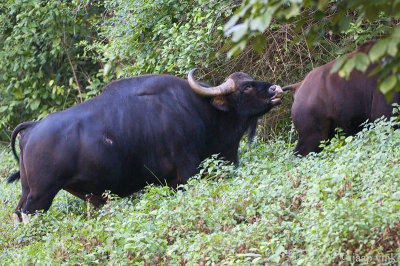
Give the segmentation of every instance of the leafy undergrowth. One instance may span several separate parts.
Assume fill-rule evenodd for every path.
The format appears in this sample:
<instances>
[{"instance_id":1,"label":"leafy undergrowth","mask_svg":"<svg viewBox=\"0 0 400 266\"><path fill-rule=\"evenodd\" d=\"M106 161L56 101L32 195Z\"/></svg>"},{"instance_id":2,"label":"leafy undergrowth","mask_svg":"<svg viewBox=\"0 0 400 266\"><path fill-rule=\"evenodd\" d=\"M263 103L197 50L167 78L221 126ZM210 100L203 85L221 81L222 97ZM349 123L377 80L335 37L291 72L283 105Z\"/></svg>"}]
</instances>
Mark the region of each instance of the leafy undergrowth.
<instances>
[{"instance_id":1,"label":"leafy undergrowth","mask_svg":"<svg viewBox=\"0 0 400 266\"><path fill-rule=\"evenodd\" d=\"M238 169L215 159L205 160L202 171L203 179L196 177L176 191L160 186L148 186L143 192L135 194L132 198L117 199L109 194L110 201L106 206L98 210L65 192L60 192L47 213L33 217L28 225L13 226L12 213L20 195L20 184L6 186L5 179L15 165L9 152L0 153L1 164L0 203L0 261L5 264L118 264L167 265L186 264L193 265L228 264L349 264L393 263L400 261L400 131L392 128L392 122L377 122L354 137L333 139L321 154L313 154L301 159L292 155L293 144L289 144L282 138L267 143L257 142L249 149L244 143L241 147L241 164Z\"/></svg>"}]
</instances>

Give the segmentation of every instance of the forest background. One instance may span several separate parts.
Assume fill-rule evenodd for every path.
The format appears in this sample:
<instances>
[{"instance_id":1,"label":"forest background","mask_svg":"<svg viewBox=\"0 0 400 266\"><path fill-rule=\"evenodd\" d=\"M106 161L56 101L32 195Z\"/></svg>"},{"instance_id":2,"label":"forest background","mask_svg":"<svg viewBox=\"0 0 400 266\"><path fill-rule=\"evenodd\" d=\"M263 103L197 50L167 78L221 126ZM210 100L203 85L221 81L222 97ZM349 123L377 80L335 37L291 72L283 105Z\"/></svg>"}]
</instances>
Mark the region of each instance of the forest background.
<instances>
[{"instance_id":1,"label":"forest background","mask_svg":"<svg viewBox=\"0 0 400 266\"><path fill-rule=\"evenodd\" d=\"M52 112L65 109L100 94L104 86L112 80L143 74L167 73L185 78L190 69L200 67L202 71L200 78L212 84L219 84L230 74L237 71L246 72L256 79L269 81L276 84L285 85L299 81L312 69L352 50L367 40L388 37L396 49L392 54L396 55L400 36L394 38L399 20L395 11L399 1L335 1L330 4L326 1L253 1L179 0L119 1L112 0L100 1L77 1L1 0L0 8L0 141L8 143L11 130L19 123L29 120L40 120ZM290 129L290 109L292 98L289 94L281 105L260 121L259 134L265 139L279 135L280 131ZM400 80L398 73L390 82L390 89L399 88ZM356 63L347 69L358 68ZM385 55L385 48L379 56Z\"/></svg>"}]
</instances>

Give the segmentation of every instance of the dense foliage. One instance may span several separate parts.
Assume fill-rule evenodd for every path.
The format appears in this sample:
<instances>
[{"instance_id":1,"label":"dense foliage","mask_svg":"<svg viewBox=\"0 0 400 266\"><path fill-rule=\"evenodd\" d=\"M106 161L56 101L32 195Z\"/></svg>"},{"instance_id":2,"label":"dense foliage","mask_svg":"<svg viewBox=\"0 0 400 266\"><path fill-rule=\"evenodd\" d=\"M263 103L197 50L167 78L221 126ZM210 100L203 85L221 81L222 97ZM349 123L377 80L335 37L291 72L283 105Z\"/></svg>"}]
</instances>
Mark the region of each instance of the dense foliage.
<instances>
[{"instance_id":1,"label":"dense foliage","mask_svg":"<svg viewBox=\"0 0 400 266\"><path fill-rule=\"evenodd\" d=\"M299 81L313 68L334 59L351 50L366 40L387 36L398 23L396 16L388 11L384 14L365 16L364 11L344 12L341 6L348 1L340 1L327 7L314 1L269 1L245 1L241 7L241 1L189 0L182 1L168 0L134 1L130 0L76 1L0 0L0 113L0 141L8 141L11 131L18 123L28 120L38 120L55 111L62 110L99 94L106 83L113 79L148 73L168 73L184 77L190 68L201 67L202 78L213 84L221 83L229 74L242 70L257 79L283 85ZM261 130L263 138L269 138L290 127L290 112L291 96L287 96L283 105L272 111L268 117L263 118ZM372 57L360 56L345 64L341 59L343 76L352 68L363 68L366 62L380 59L389 50L393 53L397 51L393 41L397 39L394 31L390 43L386 40L375 49ZM253 35L237 26L229 30L231 36L243 50L237 57L226 59L226 38L223 27L226 23L226 30L236 23L250 24L251 33L263 33L252 40ZM387 83L382 83L387 90L396 86L397 76L388 75ZM330 18L346 14L336 27L330 27ZM262 11L274 2L279 11L272 13ZM378 10L385 1L379 1L375 3ZM389 71L395 71L397 63L393 62ZM252 45L246 47L246 41L251 39ZM289 7L285 3L293 2Z\"/></svg>"},{"instance_id":2,"label":"dense foliage","mask_svg":"<svg viewBox=\"0 0 400 266\"><path fill-rule=\"evenodd\" d=\"M95 53L85 50L85 46L97 38L97 34L92 25L102 11L102 6L92 5L81 6L82 1L74 1L6 0L0 0L0 111L2 115L0 119L0 130L17 124L25 120L39 119L52 112L65 108L89 98L98 93L103 84L103 76L98 74L102 68Z\"/></svg>"},{"instance_id":3,"label":"dense foliage","mask_svg":"<svg viewBox=\"0 0 400 266\"><path fill-rule=\"evenodd\" d=\"M332 71L336 71L340 69L339 74L344 77L348 77L350 72L354 69L364 71L370 64L386 58L384 64L378 69L380 72L379 89L390 98L394 92L400 90L400 28L399 24L400 14L400 2L396 0L381 1L371 0L365 1L343 0L334 1L324 0L290 0L286 1L278 0L244 0L242 6L238 9L225 26L225 34L230 35L233 46L229 54L236 54L245 48L251 38L255 50L262 51L265 44L265 40L262 35L271 25L274 17L280 23L291 23L295 25L296 31L302 32L309 46L316 44L323 39L326 34L339 33L344 33L350 29L354 23L358 23L364 20L371 24L378 20L391 20L390 29L385 37L382 37L368 55L360 54L351 59L341 58ZM310 17L314 22L309 24ZM372 34L372 38L376 35Z\"/></svg>"},{"instance_id":4,"label":"dense foliage","mask_svg":"<svg viewBox=\"0 0 400 266\"><path fill-rule=\"evenodd\" d=\"M394 120L371 125L354 137L344 138L339 135L322 153L310 155L302 159L292 156L294 144L279 137L266 143L256 142L250 150L245 144L241 148L241 167L235 168L217 160L211 159L204 162L202 172L205 178L194 177L177 192L165 187L152 185L131 198L116 199L109 195L110 202L99 211L64 192L59 193L48 213L35 216L29 225L13 226L11 215L20 195L20 185L6 185L4 179L15 165L9 152L1 151L0 216L0 261L5 264L140 264L192 264L209 265L213 262L220 264L269 263L306 265L392 263L400 261L400 156L398 148L400 144L400 130L393 130Z\"/></svg>"},{"instance_id":5,"label":"dense foliage","mask_svg":"<svg viewBox=\"0 0 400 266\"><path fill-rule=\"evenodd\" d=\"M96 47L101 50L108 64L108 70L114 69L121 75L136 75L148 73L172 73L185 76L190 69L201 66L207 67L216 51L216 47L221 43L223 35L223 24L232 13L232 1L186 0L150 0L136 1L126 0L120 1L108 0L104 2L107 12L107 18L100 24L101 30L101 35L109 41L105 46L101 43Z\"/></svg>"}]
</instances>

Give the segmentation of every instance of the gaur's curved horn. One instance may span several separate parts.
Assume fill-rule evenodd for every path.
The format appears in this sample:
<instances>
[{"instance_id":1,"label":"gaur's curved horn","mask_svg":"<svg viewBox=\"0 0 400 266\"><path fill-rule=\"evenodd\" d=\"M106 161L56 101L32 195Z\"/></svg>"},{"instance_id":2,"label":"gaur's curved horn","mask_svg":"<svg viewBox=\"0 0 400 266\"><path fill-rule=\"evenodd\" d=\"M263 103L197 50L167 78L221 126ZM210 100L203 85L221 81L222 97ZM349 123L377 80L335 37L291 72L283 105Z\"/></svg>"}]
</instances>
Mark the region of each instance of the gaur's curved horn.
<instances>
[{"instance_id":1,"label":"gaur's curved horn","mask_svg":"<svg viewBox=\"0 0 400 266\"><path fill-rule=\"evenodd\" d=\"M214 87L205 87L203 86L194 79L194 72L199 69L195 68L190 71L188 75L188 81L191 88L198 94L204 96L214 97L231 93L235 91L235 81L230 78L229 78L222 84L218 86Z\"/></svg>"}]
</instances>

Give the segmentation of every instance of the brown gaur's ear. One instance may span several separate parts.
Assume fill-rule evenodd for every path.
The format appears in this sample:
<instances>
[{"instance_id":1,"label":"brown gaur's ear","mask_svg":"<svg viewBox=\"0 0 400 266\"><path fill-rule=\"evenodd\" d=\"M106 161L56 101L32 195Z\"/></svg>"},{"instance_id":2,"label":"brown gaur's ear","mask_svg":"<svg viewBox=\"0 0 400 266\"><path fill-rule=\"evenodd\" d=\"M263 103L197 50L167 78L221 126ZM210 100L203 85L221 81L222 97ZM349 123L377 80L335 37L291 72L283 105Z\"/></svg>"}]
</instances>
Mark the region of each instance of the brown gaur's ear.
<instances>
[{"instance_id":1,"label":"brown gaur's ear","mask_svg":"<svg viewBox=\"0 0 400 266\"><path fill-rule=\"evenodd\" d=\"M222 111L229 111L229 106L227 101L225 97L226 96L215 96L211 101L213 106L218 109Z\"/></svg>"}]
</instances>

